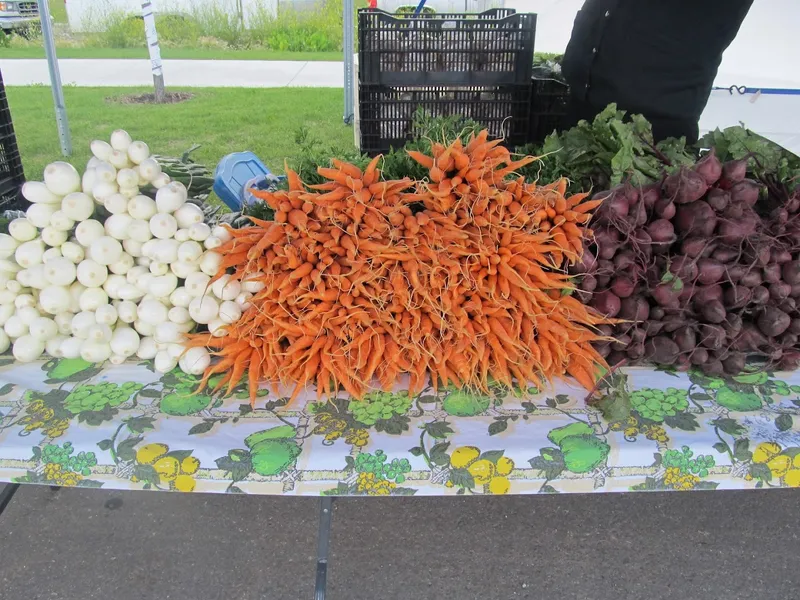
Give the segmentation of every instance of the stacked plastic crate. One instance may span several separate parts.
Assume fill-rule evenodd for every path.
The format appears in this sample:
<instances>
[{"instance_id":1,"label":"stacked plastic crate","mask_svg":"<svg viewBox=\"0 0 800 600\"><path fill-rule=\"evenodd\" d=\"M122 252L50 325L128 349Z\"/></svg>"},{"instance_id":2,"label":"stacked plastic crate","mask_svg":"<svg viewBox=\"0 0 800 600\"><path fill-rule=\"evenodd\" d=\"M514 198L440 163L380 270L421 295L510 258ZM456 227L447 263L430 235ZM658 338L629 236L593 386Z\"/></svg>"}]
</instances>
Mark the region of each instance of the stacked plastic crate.
<instances>
[{"instance_id":1,"label":"stacked plastic crate","mask_svg":"<svg viewBox=\"0 0 800 600\"><path fill-rule=\"evenodd\" d=\"M28 203L21 196L20 189L25 180L20 155L18 148L5 89L2 78L2 73L0 73L0 210L19 209L25 209Z\"/></svg>"},{"instance_id":2,"label":"stacked plastic crate","mask_svg":"<svg viewBox=\"0 0 800 600\"><path fill-rule=\"evenodd\" d=\"M376 10L359 10L359 115L360 147L363 152L374 155L402 145L412 134L412 118L418 108L424 109L434 116L462 115L486 126L492 136L506 138L510 144L524 143L529 131L532 85L531 81L536 20L536 14L517 13L510 9L496 9L477 14L438 14L403 17Z\"/></svg>"},{"instance_id":3,"label":"stacked plastic crate","mask_svg":"<svg viewBox=\"0 0 800 600\"><path fill-rule=\"evenodd\" d=\"M560 69L557 74L548 66L535 66L533 70L533 88L531 98L531 106L529 134L527 142L540 143L555 130L560 130L567 115L569 96L569 88L560 75Z\"/></svg>"}]
</instances>

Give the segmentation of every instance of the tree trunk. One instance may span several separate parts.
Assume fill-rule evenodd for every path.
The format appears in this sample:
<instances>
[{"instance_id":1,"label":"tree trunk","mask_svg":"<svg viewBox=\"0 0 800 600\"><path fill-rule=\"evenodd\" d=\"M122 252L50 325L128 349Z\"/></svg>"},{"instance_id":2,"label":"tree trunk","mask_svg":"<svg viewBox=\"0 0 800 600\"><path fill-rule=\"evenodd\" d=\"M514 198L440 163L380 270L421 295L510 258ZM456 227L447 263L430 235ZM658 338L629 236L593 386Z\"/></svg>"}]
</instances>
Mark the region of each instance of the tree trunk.
<instances>
[{"instance_id":1,"label":"tree trunk","mask_svg":"<svg viewBox=\"0 0 800 600\"><path fill-rule=\"evenodd\" d=\"M156 104L165 102L165 90L162 63L152 3L148 0L142 1L142 13L144 22L146 38L151 64L151 68L154 82L155 100Z\"/></svg>"}]
</instances>

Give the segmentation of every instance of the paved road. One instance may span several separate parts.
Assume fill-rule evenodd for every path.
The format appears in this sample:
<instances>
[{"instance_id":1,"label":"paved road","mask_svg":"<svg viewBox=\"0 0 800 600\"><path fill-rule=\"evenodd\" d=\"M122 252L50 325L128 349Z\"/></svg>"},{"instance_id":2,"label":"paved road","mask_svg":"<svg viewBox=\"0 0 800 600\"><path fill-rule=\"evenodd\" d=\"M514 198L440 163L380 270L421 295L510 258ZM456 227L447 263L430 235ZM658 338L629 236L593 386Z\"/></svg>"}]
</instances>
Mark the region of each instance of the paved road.
<instances>
[{"instance_id":1,"label":"paved road","mask_svg":"<svg viewBox=\"0 0 800 600\"><path fill-rule=\"evenodd\" d=\"M287 86L308 87L343 87L343 62L287 61L212 60L164 60L164 74L167 85L173 87L281 87ZM62 59L59 63L63 85L82 86L152 86L151 61L136 59ZM47 62L42 59L0 59L0 67L5 85L19 85L50 84Z\"/></svg>"},{"instance_id":2,"label":"paved road","mask_svg":"<svg viewBox=\"0 0 800 600\"><path fill-rule=\"evenodd\" d=\"M195 60L164 60L164 69L167 85L175 87L343 87L343 63L322 61ZM63 59L59 61L63 84L81 86L152 86L151 62L141 59ZM47 63L44 59L0 59L0 67L5 85L50 85ZM721 71L714 84L718 86L739 85L786 88L800 88L800 78L793 72L782 78L766 77L753 69L742 71Z\"/></svg>"},{"instance_id":3,"label":"paved road","mask_svg":"<svg viewBox=\"0 0 800 600\"><path fill-rule=\"evenodd\" d=\"M752 600L781 600L798 597L796 510L800 496L793 490L772 490L763 492L665 493L485 498L345 499L335 502L329 600L414 599L501 600L563 598L579 600ZM69 490L52 491L46 487L23 486L0 520L0 597L10 600L303 600L312 598L317 510L316 499Z\"/></svg>"}]
</instances>

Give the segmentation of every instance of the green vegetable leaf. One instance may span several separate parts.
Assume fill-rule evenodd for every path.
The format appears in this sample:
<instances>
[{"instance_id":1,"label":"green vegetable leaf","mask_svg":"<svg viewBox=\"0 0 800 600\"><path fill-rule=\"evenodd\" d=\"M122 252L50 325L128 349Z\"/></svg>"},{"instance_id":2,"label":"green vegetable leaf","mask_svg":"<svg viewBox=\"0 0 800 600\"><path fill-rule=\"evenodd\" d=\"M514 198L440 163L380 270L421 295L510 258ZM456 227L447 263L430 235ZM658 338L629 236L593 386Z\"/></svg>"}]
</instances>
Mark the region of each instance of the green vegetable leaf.
<instances>
[{"instance_id":1,"label":"green vegetable leaf","mask_svg":"<svg viewBox=\"0 0 800 600\"><path fill-rule=\"evenodd\" d=\"M721 453L725 453L728 451L728 447L726 443L722 442L718 442L713 445L713 447L717 452Z\"/></svg>"},{"instance_id":2,"label":"green vegetable leaf","mask_svg":"<svg viewBox=\"0 0 800 600\"><path fill-rule=\"evenodd\" d=\"M423 428L432 438L443 439L454 432L446 421L435 421L424 425Z\"/></svg>"},{"instance_id":3,"label":"green vegetable leaf","mask_svg":"<svg viewBox=\"0 0 800 600\"><path fill-rule=\"evenodd\" d=\"M141 442L143 438L140 436L134 436L126 439L119 443L117 447L116 454L120 461L124 461L126 462L134 460L136 455L134 447Z\"/></svg>"},{"instance_id":4,"label":"green vegetable leaf","mask_svg":"<svg viewBox=\"0 0 800 600\"><path fill-rule=\"evenodd\" d=\"M508 426L507 419L501 418L492 422L488 427L488 431L489 435L495 435L506 431Z\"/></svg>"},{"instance_id":5,"label":"green vegetable leaf","mask_svg":"<svg viewBox=\"0 0 800 600\"><path fill-rule=\"evenodd\" d=\"M776 418L775 423L776 428L780 431L786 431L792 428L793 424L793 419L791 415L786 413L782 414Z\"/></svg>"},{"instance_id":6,"label":"green vegetable leaf","mask_svg":"<svg viewBox=\"0 0 800 600\"><path fill-rule=\"evenodd\" d=\"M711 424L726 433L733 436L741 435L746 429L735 420L730 418L719 418L711 422Z\"/></svg>"},{"instance_id":7,"label":"green vegetable leaf","mask_svg":"<svg viewBox=\"0 0 800 600\"><path fill-rule=\"evenodd\" d=\"M694 415L689 413L680 413L680 414L665 417L664 422L669 427L686 431L693 431L699 428L699 425Z\"/></svg>"},{"instance_id":8,"label":"green vegetable leaf","mask_svg":"<svg viewBox=\"0 0 800 600\"><path fill-rule=\"evenodd\" d=\"M750 460L752 457L752 452L749 451L749 440L745 439L737 439L734 443L733 455L736 460L744 462Z\"/></svg>"}]
</instances>

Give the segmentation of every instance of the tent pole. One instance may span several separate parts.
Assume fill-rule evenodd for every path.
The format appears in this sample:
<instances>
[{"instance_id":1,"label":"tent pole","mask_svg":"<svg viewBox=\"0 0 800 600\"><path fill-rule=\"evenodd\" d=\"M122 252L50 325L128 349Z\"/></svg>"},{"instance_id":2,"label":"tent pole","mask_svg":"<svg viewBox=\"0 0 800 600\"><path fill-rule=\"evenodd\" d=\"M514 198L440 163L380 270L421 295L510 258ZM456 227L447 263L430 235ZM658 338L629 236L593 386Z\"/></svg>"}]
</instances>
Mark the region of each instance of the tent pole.
<instances>
[{"instance_id":1,"label":"tent pole","mask_svg":"<svg viewBox=\"0 0 800 600\"><path fill-rule=\"evenodd\" d=\"M354 17L354 0L344 0L343 7L343 34L344 66L344 112L343 117L344 123L348 125L352 123L354 115L354 90L355 76L354 53L354 34L355 30Z\"/></svg>"},{"instance_id":2,"label":"tent pole","mask_svg":"<svg viewBox=\"0 0 800 600\"><path fill-rule=\"evenodd\" d=\"M72 145L59 67L57 59L50 14L48 0L38 0L39 13L45 50L48 63L52 91L54 100L56 119L62 154L69 157L72 153Z\"/></svg>"}]
</instances>

